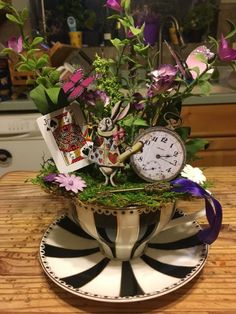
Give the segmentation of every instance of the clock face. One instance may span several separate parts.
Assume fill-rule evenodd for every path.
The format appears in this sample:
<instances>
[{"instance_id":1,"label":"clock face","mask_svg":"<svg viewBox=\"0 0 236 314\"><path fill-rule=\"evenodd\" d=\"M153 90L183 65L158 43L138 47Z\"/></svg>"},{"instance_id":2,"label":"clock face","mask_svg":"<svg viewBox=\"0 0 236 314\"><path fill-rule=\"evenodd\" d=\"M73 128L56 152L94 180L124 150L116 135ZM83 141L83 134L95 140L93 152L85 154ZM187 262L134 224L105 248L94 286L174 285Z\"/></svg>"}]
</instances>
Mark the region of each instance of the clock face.
<instances>
[{"instance_id":1,"label":"clock face","mask_svg":"<svg viewBox=\"0 0 236 314\"><path fill-rule=\"evenodd\" d=\"M141 151L131 156L131 163L134 170L140 177L149 182L153 182L157 181L166 180L167 181L172 179L177 176L182 169L185 163L186 159L186 152L184 144L181 138L175 132L168 129L164 127L154 127L146 130L137 138L135 142L139 142L139 141L143 143L143 147Z\"/></svg>"}]
</instances>

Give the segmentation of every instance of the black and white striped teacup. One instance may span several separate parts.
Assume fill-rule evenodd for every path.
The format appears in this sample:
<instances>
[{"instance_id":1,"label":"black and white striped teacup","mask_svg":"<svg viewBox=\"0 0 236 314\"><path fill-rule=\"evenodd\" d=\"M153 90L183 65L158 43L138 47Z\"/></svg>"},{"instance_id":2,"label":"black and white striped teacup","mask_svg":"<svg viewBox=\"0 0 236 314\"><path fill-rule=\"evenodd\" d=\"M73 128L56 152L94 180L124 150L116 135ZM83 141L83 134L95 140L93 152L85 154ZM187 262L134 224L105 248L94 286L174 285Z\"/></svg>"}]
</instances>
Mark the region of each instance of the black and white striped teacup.
<instances>
[{"instance_id":1,"label":"black and white striped teacup","mask_svg":"<svg viewBox=\"0 0 236 314\"><path fill-rule=\"evenodd\" d=\"M94 206L90 204L85 204L78 200L74 202L74 209L73 220L79 224L84 231L98 241L102 254L111 259L128 260L142 255L148 242L159 233L164 230L173 227L178 224L190 221L205 214L205 211L198 212L190 215L180 217L173 220L171 219L175 213L175 203L171 202L164 205L159 208L150 208L140 207L121 209L108 208L100 206Z\"/></svg>"}]
</instances>

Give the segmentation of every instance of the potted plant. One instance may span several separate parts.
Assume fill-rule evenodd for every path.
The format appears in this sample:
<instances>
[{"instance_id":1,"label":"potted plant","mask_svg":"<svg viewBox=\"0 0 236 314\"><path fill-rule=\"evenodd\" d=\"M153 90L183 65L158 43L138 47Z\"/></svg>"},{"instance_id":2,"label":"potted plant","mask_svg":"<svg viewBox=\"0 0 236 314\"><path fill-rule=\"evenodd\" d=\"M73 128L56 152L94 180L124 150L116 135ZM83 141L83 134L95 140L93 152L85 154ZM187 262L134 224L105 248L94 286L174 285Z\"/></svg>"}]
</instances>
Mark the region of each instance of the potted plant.
<instances>
[{"instance_id":1,"label":"potted plant","mask_svg":"<svg viewBox=\"0 0 236 314\"><path fill-rule=\"evenodd\" d=\"M197 1L190 10L189 10L184 19L183 26L183 31L189 42L198 42L200 43L203 39L203 38L207 37L210 33L211 26L214 21L216 17L216 14L218 10L218 7L216 3L210 0L202 1Z\"/></svg>"},{"instance_id":2,"label":"potted plant","mask_svg":"<svg viewBox=\"0 0 236 314\"><path fill-rule=\"evenodd\" d=\"M69 38L68 33L73 31L74 32L82 32L84 28L84 23L87 16L87 12L84 5L82 1L78 0L72 0L66 1L58 0L57 3L53 2L48 2L45 7L45 11L47 28L47 39L49 43L54 42L61 41L59 42L65 43L69 42ZM67 18L71 16L74 18L74 23L75 25L73 29L70 29ZM80 37L82 38L82 34Z\"/></svg>"},{"instance_id":3,"label":"potted plant","mask_svg":"<svg viewBox=\"0 0 236 314\"><path fill-rule=\"evenodd\" d=\"M38 119L39 127L52 155L52 159L43 162L41 172L31 181L52 195L67 197L71 202L71 211L68 217L59 218L46 232L41 245L41 262L45 270L59 285L79 295L91 298L99 299L96 285L91 288L90 281L110 267L107 271L115 276L115 283L122 281L119 295L112 287L102 299L124 301L143 298L147 298L166 293L198 273L205 263L207 249L206 245L214 242L217 238L221 227L222 215L221 205L207 189L207 179L199 168L193 168L190 164L198 150L204 148L206 141L202 139L189 139L191 128L181 126L181 109L183 100L195 94L208 94L210 90L210 79L215 60L229 54L221 44L218 52L218 41L213 42L218 53L214 53L205 46L196 47L185 63L168 44L169 52L176 59L176 66L169 64L157 67L149 46L143 42L144 25L136 27L130 12L130 1L107 0L106 5L115 11L112 17L120 22L126 35L124 39L115 38L110 41L117 51L115 59L108 59L97 55L93 64L94 72L86 73L78 67L67 81L60 80L58 71L48 66L45 61L45 56L40 62L34 58L35 45L44 39L40 38L31 40L24 37L22 28L25 14L16 12L12 6L8 6L13 12L7 17L17 23L22 31L24 55L18 50L20 62L17 66L29 68L37 74L36 86L30 94L43 116ZM176 250L176 245L180 248L197 247L192 266L181 265L175 273L176 266L167 266L159 261L155 253L150 255L146 253L150 248L161 250ZM159 269L173 279L172 284L164 280L163 286L158 293L156 287L147 288L148 292L137 283L131 265L135 268L139 277L142 262L155 272ZM87 256L81 264L92 263L89 269L83 268L80 274L63 276L60 270L65 266L55 267L55 258L63 256ZM190 202L194 198L203 198L206 209L188 216L184 216L176 210L176 202L182 198ZM208 228L202 229L191 222L201 214L207 216ZM82 244L79 250L64 249L63 246L75 242L74 235L79 237ZM124 287L124 273L129 277L131 290ZM231 55L226 59L235 62L235 51L230 49ZM65 239L60 237L61 228L66 229ZM14 46L10 45L6 52L14 50ZM177 238L179 243L167 244ZM121 278L116 271L118 267L122 273ZM87 257L99 252L99 256ZM7 5L1 1L0 8ZM153 275L146 269L148 276ZM235 35L235 30L228 35Z\"/></svg>"}]
</instances>

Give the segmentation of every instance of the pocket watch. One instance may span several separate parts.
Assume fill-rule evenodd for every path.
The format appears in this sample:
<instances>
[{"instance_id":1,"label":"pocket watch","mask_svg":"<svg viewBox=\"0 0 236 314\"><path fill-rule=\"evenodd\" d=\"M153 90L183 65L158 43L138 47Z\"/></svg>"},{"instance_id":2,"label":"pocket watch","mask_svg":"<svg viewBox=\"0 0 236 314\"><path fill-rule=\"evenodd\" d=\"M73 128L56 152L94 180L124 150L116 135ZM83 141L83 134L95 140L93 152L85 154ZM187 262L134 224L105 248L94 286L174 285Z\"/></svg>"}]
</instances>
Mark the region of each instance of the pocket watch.
<instances>
[{"instance_id":1,"label":"pocket watch","mask_svg":"<svg viewBox=\"0 0 236 314\"><path fill-rule=\"evenodd\" d=\"M138 142L142 142L143 146L141 151L132 155L130 159L133 168L137 175L146 181L150 182L161 181L168 181L176 177L181 171L185 164L186 160L186 149L184 143L180 137L176 132L169 129L165 127L151 127L142 132L136 139L134 144Z\"/></svg>"}]
</instances>

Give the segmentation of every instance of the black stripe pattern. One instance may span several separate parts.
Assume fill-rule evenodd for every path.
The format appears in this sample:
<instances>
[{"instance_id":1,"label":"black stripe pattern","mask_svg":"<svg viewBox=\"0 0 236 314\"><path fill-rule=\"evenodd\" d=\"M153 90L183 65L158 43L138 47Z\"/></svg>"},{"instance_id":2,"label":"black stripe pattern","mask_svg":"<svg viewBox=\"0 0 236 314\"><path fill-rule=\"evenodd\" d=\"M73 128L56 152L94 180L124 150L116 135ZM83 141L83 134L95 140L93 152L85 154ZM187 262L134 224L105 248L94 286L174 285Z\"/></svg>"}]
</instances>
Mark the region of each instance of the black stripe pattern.
<instances>
[{"instance_id":1,"label":"black stripe pattern","mask_svg":"<svg viewBox=\"0 0 236 314\"><path fill-rule=\"evenodd\" d=\"M169 232L176 232L177 240L168 242L158 242L158 237L149 244L144 254L139 258L128 261L114 261L102 255L97 244L96 246L91 248L91 239L94 244L94 239L89 236L78 226L66 216L63 216L48 228L42 240L40 252L40 260L44 270L49 277L60 286L80 296L97 300L122 302L133 301L152 298L168 293L192 279L201 269L205 263L207 255L207 245L200 243L197 239L196 235L200 227L196 224L186 226L187 238L183 232L181 238L178 230L165 230L167 241ZM58 227L62 229L60 233L61 237L64 231L70 231L72 236L77 235L78 239L77 247L73 248L60 247L56 244L61 242L55 237L59 234L54 230ZM107 242L114 241L116 235L110 232L100 229L99 233ZM186 262L181 267L168 258L170 250L172 255L181 256ZM146 229L140 230L138 242L141 242L145 234L154 232L155 227L149 225ZM164 255L160 261L154 253L161 249ZM116 224L114 217L110 216L109 224ZM83 246L80 248L80 242L83 238ZM169 278L165 286L165 278ZM99 217L96 217L99 227ZM89 248L84 248L87 242ZM154 212L153 219L157 219ZM190 254L194 254L191 260ZM161 282L162 287L159 286Z\"/></svg>"}]
</instances>

